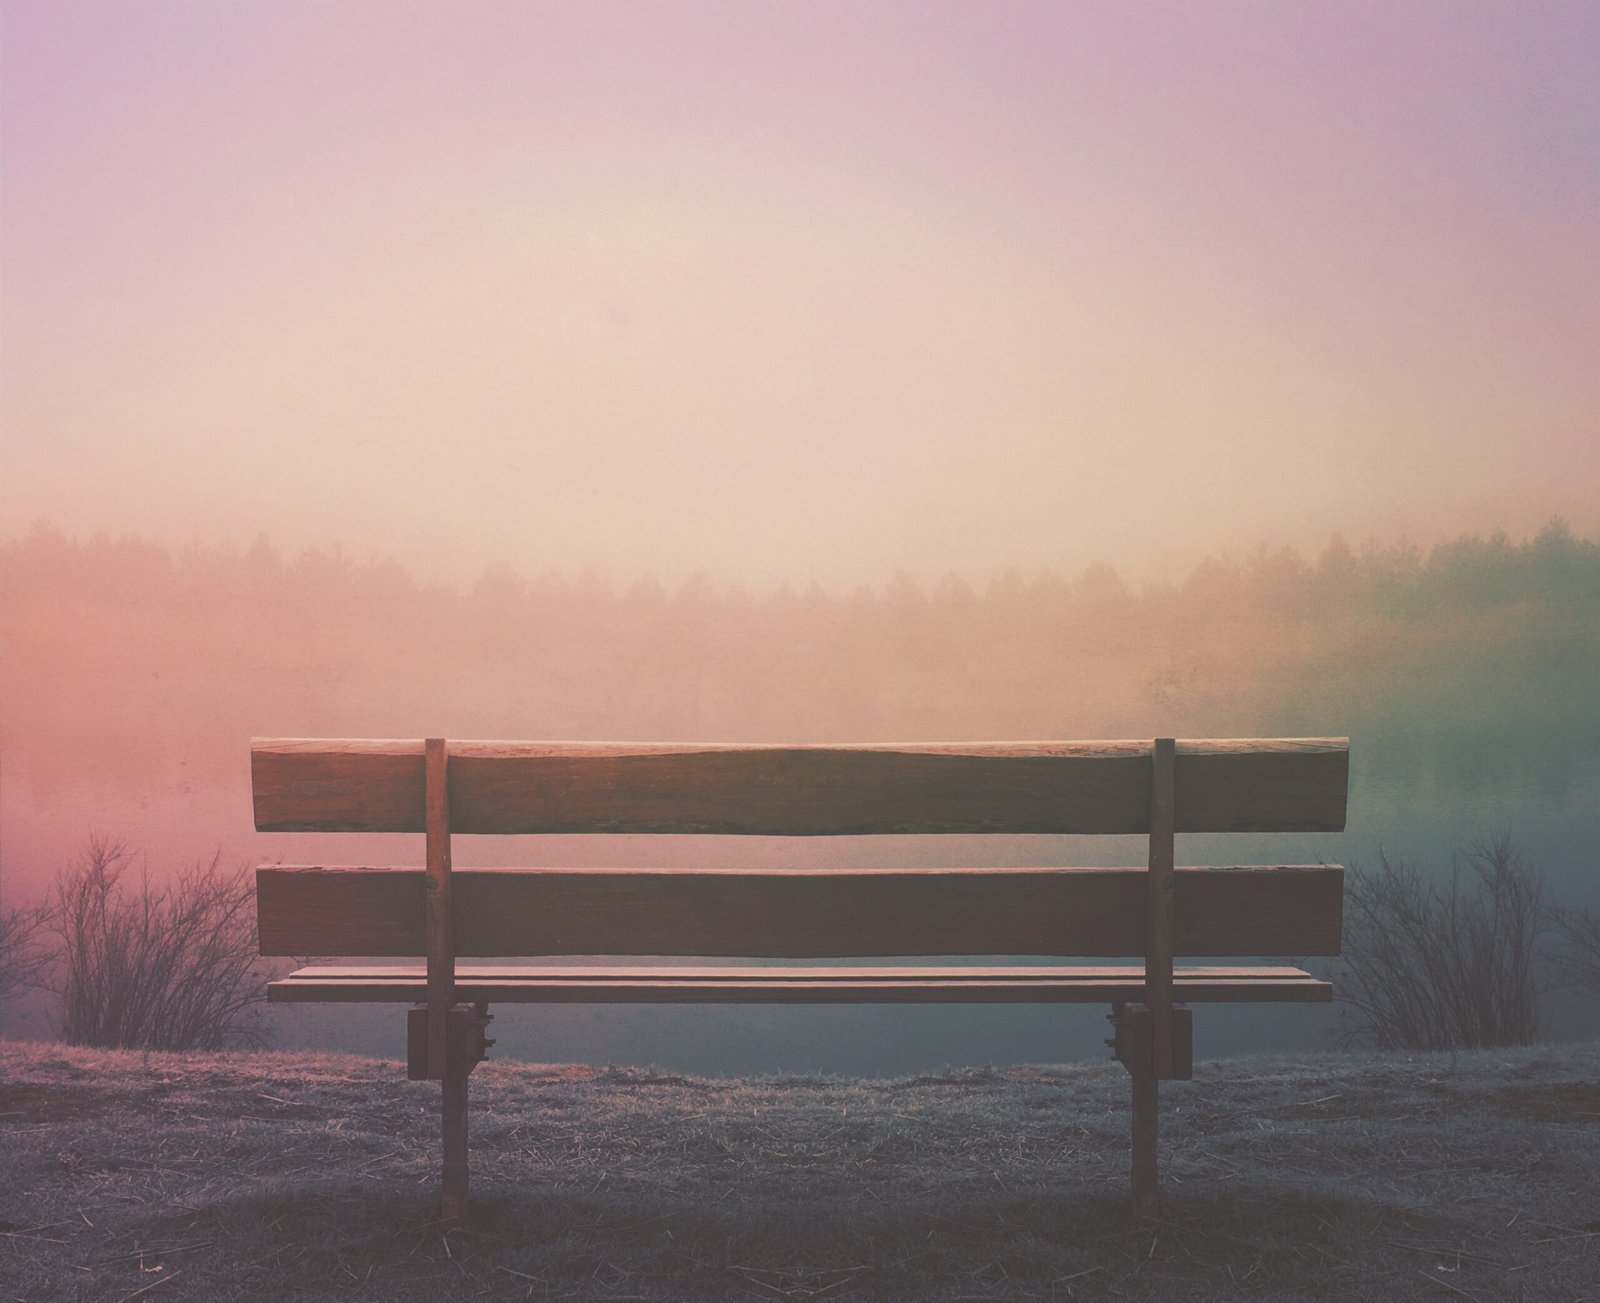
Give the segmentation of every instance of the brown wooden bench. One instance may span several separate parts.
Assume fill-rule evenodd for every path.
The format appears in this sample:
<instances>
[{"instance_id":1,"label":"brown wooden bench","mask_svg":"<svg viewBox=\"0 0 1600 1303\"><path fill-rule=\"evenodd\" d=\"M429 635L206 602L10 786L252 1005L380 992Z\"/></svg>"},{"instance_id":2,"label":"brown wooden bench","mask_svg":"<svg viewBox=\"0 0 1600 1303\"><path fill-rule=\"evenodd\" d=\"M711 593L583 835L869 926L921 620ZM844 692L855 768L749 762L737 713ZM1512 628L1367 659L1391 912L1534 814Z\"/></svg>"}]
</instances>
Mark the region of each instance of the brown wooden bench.
<instances>
[{"instance_id":1,"label":"brown wooden bench","mask_svg":"<svg viewBox=\"0 0 1600 1303\"><path fill-rule=\"evenodd\" d=\"M1270 958L1337 955L1340 947L1343 869L1334 865L1174 868L1174 833L1341 831L1347 802L1348 739L1311 739L783 747L507 742L256 740L251 755L258 831L424 832L426 867L261 867L256 875L262 955L427 959L401 967L307 966L268 986L271 1001L407 1002L410 1076L443 1082L443 1216L464 1217L467 1198L467 1076L485 1052L491 1002L855 1002L1110 1003L1114 1054L1132 1074L1132 1196L1137 1217L1157 1217L1157 1082L1191 1075L1191 1002L1329 1001L1332 987L1294 966L1174 967L1175 957ZM882 834L1148 834L1147 868L674 869L451 868L451 836L455 834L683 833L792 836ZM457 964L458 957L581 956L824 960L925 956L1137 958L1133 966L951 964L881 967L836 962L804 967Z\"/></svg>"}]
</instances>

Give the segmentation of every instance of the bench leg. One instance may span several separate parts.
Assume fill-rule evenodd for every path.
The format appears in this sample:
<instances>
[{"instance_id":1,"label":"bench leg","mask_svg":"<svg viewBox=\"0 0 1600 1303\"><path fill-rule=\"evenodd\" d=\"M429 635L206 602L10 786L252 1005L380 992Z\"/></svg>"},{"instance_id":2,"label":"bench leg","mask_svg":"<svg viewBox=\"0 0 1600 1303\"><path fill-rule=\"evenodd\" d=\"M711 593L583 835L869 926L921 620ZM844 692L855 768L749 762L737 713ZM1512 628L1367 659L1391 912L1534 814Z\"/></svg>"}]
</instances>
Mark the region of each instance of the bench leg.
<instances>
[{"instance_id":1,"label":"bench leg","mask_svg":"<svg viewBox=\"0 0 1600 1303\"><path fill-rule=\"evenodd\" d=\"M1161 1207L1157 1160L1159 1078L1155 1067L1153 1017L1146 1006L1114 1003L1109 1018L1116 1032L1107 1043L1130 1073L1132 1101L1131 1138L1131 1203L1135 1221L1144 1225L1160 1219ZM1185 1079L1191 1075L1192 1026L1187 1009L1178 1008L1175 1029L1174 1077Z\"/></svg>"},{"instance_id":2,"label":"bench leg","mask_svg":"<svg viewBox=\"0 0 1600 1303\"><path fill-rule=\"evenodd\" d=\"M1132 1092L1132 1158L1131 1171L1132 1205L1135 1220L1141 1224L1159 1220L1161 1209L1157 1162L1158 1110L1158 1092L1159 1082L1151 1065L1140 1064L1131 1070Z\"/></svg>"},{"instance_id":3,"label":"bench leg","mask_svg":"<svg viewBox=\"0 0 1600 1303\"><path fill-rule=\"evenodd\" d=\"M471 1067L458 1061L448 1064L442 1083L442 1119L443 1165L440 1210L441 1219L448 1221L462 1221L467 1215L469 1178L468 1155L468 1075Z\"/></svg>"},{"instance_id":4,"label":"bench leg","mask_svg":"<svg viewBox=\"0 0 1600 1303\"><path fill-rule=\"evenodd\" d=\"M441 1081L443 1164L439 1214L444 1221L462 1221L467 1217L469 1184L468 1139L468 1077L476 1065L485 1058L493 1041L483 1034L490 1019L485 1002L471 1005L459 1004L450 1009L447 1020L447 1044L444 1074ZM410 1024L410 1058L412 1079L425 1077L426 1006L413 1009Z\"/></svg>"}]
</instances>

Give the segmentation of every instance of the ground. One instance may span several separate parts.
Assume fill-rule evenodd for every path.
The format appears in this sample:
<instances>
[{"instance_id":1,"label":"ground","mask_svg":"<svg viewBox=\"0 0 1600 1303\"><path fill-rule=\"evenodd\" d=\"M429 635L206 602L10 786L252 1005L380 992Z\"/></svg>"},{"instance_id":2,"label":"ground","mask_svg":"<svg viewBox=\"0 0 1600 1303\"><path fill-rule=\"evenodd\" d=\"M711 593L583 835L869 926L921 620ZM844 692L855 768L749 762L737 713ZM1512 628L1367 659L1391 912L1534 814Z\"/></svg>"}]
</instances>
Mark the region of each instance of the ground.
<instances>
[{"instance_id":1,"label":"ground","mask_svg":"<svg viewBox=\"0 0 1600 1303\"><path fill-rule=\"evenodd\" d=\"M0 1297L29 1300L438 1299L712 1300L1367 1299L1600 1299L1600 1045L1556 1045L1454 1056L1302 1055L1198 1063L1194 1081L1162 1088L1162 1162L1168 1212L1158 1226L1137 1229L1127 1218L1128 1080L1117 1064L958 1070L894 1081L793 1078L702 1080L646 1071L485 1063L472 1077L473 1222L447 1231L429 1214L438 1161L437 1085L407 1082L401 1064L315 1054L143 1055L0 1041Z\"/></svg>"}]
</instances>

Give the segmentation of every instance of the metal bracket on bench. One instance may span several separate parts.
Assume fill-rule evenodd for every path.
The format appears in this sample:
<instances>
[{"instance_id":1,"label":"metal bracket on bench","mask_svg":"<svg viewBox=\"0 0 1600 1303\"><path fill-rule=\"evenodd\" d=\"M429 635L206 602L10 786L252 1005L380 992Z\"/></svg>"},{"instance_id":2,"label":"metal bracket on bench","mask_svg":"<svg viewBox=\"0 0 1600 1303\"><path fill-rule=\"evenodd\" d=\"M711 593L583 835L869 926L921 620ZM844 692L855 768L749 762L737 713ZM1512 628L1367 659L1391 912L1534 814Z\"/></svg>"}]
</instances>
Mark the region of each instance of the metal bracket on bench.
<instances>
[{"instance_id":1,"label":"metal bracket on bench","mask_svg":"<svg viewBox=\"0 0 1600 1303\"><path fill-rule=\"evenodd\" d=\"M1153 1011L1145 1004L1115 1004L1107 1017L1113 1028L1113 1036L1104 1041L1112 1050L1113 1057L1135 1074L1151 1070L1153 1050ZM1175 1005L1172 1010L1173 1046L1173 1070L1171 1080L1192 1080L1193 1046L1192 1010L1186 1006Z\"/></svg>"},{"instance_id":2,"label":"metal bracket on bench","mask_svg":"<svg viewBox=\"0 0 1600 1303\"><path fill-rule=\"evenodd\" d=\"M451 1005L447 1014L446 1072L455 1071L465 1076L480 1062L488 1057L488 1048L496 1043L484 1033L493 1016L487 1012L487 1003ZM407 1010L408 1080L433 1080L428 1070L428 1005L420 1004Z\"/></svg>"}]
</instances>

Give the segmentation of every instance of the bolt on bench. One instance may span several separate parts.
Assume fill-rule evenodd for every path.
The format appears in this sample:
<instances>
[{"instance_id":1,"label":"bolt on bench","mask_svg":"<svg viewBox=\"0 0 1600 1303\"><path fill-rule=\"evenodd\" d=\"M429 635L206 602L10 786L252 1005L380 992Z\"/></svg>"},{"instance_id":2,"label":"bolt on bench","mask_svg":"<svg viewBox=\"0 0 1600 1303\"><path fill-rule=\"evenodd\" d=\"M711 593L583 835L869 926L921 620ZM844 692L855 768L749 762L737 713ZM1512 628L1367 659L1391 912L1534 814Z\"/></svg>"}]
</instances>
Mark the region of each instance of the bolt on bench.
<instances>
[{"instance_id":1,"label":"bolt on bench","mask_svg":"<svg viewBox=\"0 0 1600 1303\"><path fill-rule=\"evenodd\" d=\"M1175 957L1224 959L1337 955L1341 936L1343 870L1338 866L1174 867L1175 832L1341 831L1346 817L1348 739L780 746L259 739L251 745L255 820L258 831L424 832L427 867L260 867L256 873L261 954L427 958L407 967L310 966L269 984L270 1001L407 1002L409 1076L443 1082L443 1217L464 1217L467 1203L467 1075L485 1055L489 1003L852 1003L857 1002L1110 1003L1113 1054L1132 1074L1132 1203L1139 1219L1159 1216L1156 1152L1158 1081L1192 1076L1192 1002L1329 1002L1332 988L1296 966L1174 967ZM661 869L451 868L451 834L679 833L795 836L885 834L1149 834L1148 868ZM1140 958L1135 966L864 966L458 965L457 957L580 956L832 960L924 956Z\"/></svg>"}]
</instances>

